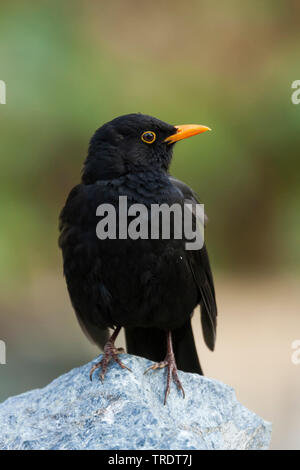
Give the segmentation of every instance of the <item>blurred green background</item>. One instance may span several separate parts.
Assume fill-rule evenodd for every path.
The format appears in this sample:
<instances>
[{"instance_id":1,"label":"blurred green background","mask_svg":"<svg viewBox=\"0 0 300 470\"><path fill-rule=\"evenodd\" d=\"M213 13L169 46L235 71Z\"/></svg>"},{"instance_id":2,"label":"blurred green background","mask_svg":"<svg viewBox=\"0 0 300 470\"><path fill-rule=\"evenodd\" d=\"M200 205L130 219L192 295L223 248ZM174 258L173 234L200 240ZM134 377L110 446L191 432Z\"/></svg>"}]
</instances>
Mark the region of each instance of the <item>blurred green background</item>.
<instances>
[{"instance_id":1,"label":"blurred green background","mask_svg":"<svg viewBox=\"0 0 300 470\"><path fill-rule=\"evenodd\" d=\"M300 448L300 366L291 365L291 342L300 337L299 300L300 180L300 106L291 104L292 82L300 77L299 51L300 47L300 3L296 1L207 2L190 0L187 4L176 0L150 3L141 1L31 1L1 4L0 33L0 77L7 85L7 105L0 105L1 135L0 208L1 212L0 247L0 338L7 343L7 365L0 366L0 400L33 387L42 386L62 372L93 358L98 352L84 337L77 326L63 280L60 254L57 246L58 216L69 190L78 182L89 139L97 127L120 114L142 111L174 124L197 122L211 126L212 133L177 144L171 173L193 186L204 203L210 220L206 235L215 275L220 317L218 350L213 355L201 350L206 373L233 385L241 401L274 423L273 448Z\"/></svg>"}]
</instances>

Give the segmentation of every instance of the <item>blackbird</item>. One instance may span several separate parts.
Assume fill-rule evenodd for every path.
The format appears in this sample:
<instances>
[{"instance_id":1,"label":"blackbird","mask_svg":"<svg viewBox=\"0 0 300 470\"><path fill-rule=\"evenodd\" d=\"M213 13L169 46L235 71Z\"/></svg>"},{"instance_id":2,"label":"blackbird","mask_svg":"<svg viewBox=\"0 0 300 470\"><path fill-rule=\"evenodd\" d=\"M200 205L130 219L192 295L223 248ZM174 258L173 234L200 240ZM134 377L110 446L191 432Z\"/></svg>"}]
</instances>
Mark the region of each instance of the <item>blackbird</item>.
<instances>
[{"instance_id":1,"label":"blackbird","mask_svg":"<svg viewBox=\"0 0 300 470\"><path fill-rule=\"evenodd\" d=\"M139 203L149 209L152 204L197 204L197 197L186 184L170 176L169 169L175 142L211 129L199 125L186 125L174 126L150 116L138 113L121 116L105 124L96 131L89 144L88 154L83 167L81 182L71 190L60 216L60 230L59 245L62 250L64 272L71 301L79 322L86 335L103 350L102 360L93 366L90 372L90 379L96 369L100 368L100 379L104 380L109 362L113 360L122 368L128 368L117 355L124 350L115 346L115 341L120 329L124 327L128 353L144 357L156 362L150 369L167 368L167 383L165 393L165 404L172 379L184 395L184 391L177 373L177 367L183 371L202 374L193 336L191 317L196 306L200 304L202 329L205 342L209 349L213 350L215 345L217 312L213 280L208 255L205 245L200 249L187 251L184 239L164 238L160 235L155 239L148 238L110 237L99 239L95 231L99 219L96 208L103 204L110 204L118 211L120 196L126 196L128 205ZM113 333L109 338L109 328L114 329Z\"/></svg>"}]
</instances>

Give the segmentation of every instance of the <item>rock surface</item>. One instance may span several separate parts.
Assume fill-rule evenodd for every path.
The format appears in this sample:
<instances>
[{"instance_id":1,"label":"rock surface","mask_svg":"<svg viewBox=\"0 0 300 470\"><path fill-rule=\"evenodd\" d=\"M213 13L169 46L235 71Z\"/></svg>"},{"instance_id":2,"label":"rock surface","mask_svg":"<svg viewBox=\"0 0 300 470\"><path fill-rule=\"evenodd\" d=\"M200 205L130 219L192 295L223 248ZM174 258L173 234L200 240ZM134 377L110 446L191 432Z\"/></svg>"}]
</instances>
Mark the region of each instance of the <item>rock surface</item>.
<instances>
[{"instance_id":1,"label":"rock surface","mask_svg":"<svg viewBox=\"0 0 300 470\"><path fill-rule=\"evenodd\" d=\"M184 399L173 383L166 407L163 404L166 370L150 371L146 376L143 371L151 365L150 361L130 355L121 355L122 361L132 369L132 373L111 363L103 385L98 379L96 370L92 384L89 379L91 363L75 369L58 378L43 389L34 390L8 399L0 405L0 450L25 449L66 449L70 450L87 449L135 450L140 449L183 450L202 449L268 449L271 432L271 425L241 405L237 400L233 389L217 381L193 374L179 373L186 395Z\"/></svg>"}]
</instances>

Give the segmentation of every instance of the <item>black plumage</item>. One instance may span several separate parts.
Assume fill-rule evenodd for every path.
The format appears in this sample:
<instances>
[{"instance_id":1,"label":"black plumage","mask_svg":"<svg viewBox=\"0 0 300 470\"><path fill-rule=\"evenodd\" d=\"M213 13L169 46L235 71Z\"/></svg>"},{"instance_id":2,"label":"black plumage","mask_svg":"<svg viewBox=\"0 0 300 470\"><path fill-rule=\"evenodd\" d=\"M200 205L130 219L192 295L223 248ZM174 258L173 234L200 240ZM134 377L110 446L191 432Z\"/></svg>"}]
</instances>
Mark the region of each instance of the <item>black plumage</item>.
<instances>
[{"instance_id":1,"label":"black plumage","mask_svg":"<svg viewBox=\"0 0 300 470\"><path fill-rule=\"evenodd\" d=\"M152 117L140 114L132 114L117 118L98 129L91 140L86 160L84 164L81 183L73 188L60 215L60 233L59 244L63 253L64 272L72 304L81 326L90 339L104 349L103 360L92 369L101 368L100 376L103 380L110 359L116 360L122 367L126 367L118 358L119 351L114 346L114 341L121 327L125 327L127 349L129 353L143 356L156 361L162 361L165 353L167 332L167 358L156 367L168 367L168 378L167 395L171 376L183 392L177 373L175 360L179 369L190 372L202 373L195 346L191 324L191 316L195 307L200 304L203 333L206 344L213 351L215 342L217 312L212 274L206 249L187 251L183 239L114 239L98 240L95 229L100 218L96 215L97 206L106 203L113 204L118 210L119 196L127 196L128 204L142 203L150 210L151 204L197 203L197 198L191 189L180 181L170 176L168 172L176 140L208 130L183 126L175 127ZM112 337L108 340L108 328L116 329ZM153 132L156 138L150 143L151 135L143 134Z\"/></svg>"}]
</instances>

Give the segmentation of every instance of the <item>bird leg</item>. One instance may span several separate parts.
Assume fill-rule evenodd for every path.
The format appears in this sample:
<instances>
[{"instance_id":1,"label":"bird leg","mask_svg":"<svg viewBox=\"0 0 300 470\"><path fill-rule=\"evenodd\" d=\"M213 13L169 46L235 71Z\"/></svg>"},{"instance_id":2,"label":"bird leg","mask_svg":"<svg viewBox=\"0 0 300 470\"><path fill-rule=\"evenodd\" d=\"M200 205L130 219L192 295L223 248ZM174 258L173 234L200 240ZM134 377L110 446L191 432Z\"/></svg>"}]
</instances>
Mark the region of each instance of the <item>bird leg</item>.
<instances>
[{"instance_id":1,"label":"bird leg","mask_svg":"<svg viewBox=\"0 0 300 470\"><path fill-rule=\"evenodd\" d=\"M123 348L116 348L114 343L122 327L118 326L113 333L105 345L103 355L101 361L97 363L91 368L90 373L90 380L92 380L92 377L95 370L99 368L102 370L99 376L100 380L103 382L107 369L109 363L112 358L121 368L125 368L131 371L126 365L124 365L118 357L118 354L125 352Z\"/></svg>"},{"instance_id":2,"label":"bird leg","mask_svg":"<svg viewBox=\"0 0 300 470\"><path fill-rule=\"evenodd\" d=\"M150 370L155 370L161 368L168 367L167 380L167 384L165 392L164 406L166 404L167 398L170 392L170 386L171 378L173 379L177 386L182 392L184 399L185 397L185 393L182 385L179 379L178 375L178 371L173 350L172 342L172 338L171 331L167 331L167 353L164 361L157 363L148 368L144 373L145 374Z\"/></svg>"}]
</instances>

